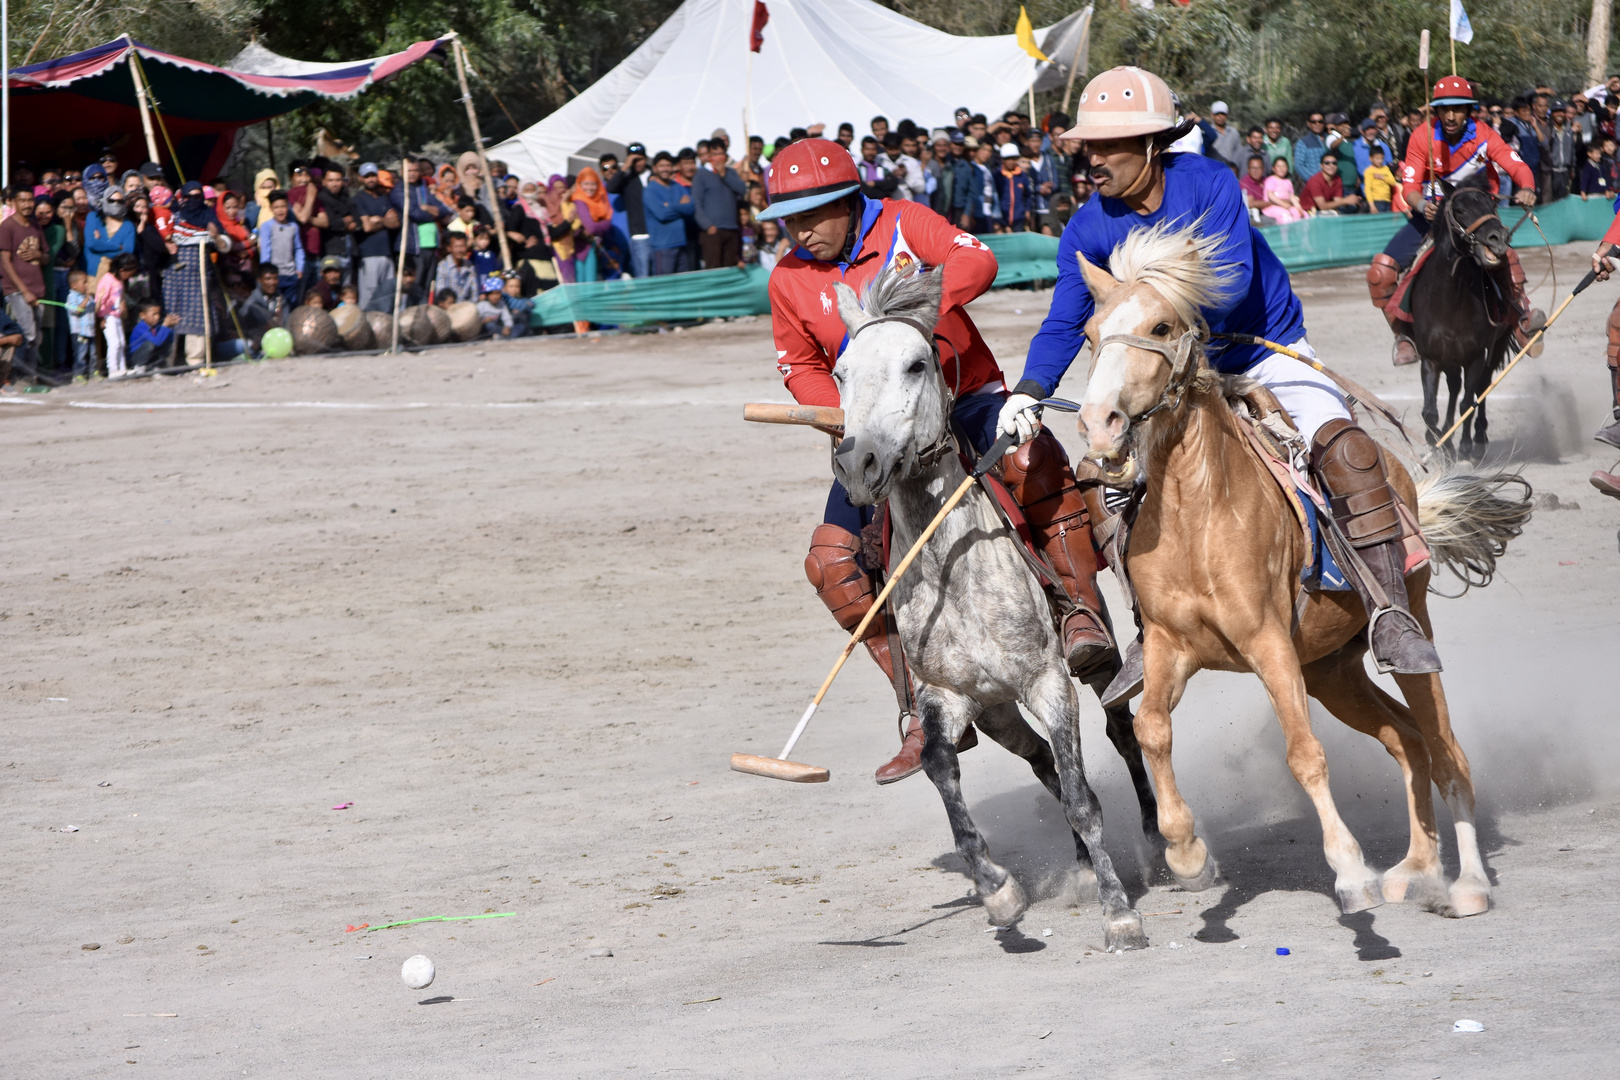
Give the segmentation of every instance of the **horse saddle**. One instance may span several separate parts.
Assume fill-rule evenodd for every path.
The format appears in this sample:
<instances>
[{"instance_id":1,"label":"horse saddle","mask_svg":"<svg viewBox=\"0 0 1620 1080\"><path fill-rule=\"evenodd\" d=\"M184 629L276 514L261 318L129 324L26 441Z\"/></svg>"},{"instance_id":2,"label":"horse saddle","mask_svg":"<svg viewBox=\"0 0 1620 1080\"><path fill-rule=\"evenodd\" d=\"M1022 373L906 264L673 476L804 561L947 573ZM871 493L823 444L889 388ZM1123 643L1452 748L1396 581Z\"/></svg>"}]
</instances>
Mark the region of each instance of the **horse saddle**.
<instances>
[{"instance_id":1,"label":"horse saddle","mask_svg":"<svg viewBox=\"0 0 1620 1080\"><path fill-rule=\"evenodd\" d=\"M1249 378L1233 377L1226 379L1226 396L1250 447L1277 484L1301 528L1307 554L1299 579L1308 591L1345 591L1354 588L1322 538L1322 516L1331 514L1328 504L1309 470L1309 450L1288 413L1270 390ZM1406 575L1427 564L1431 555L1412 512L1401 499L1395 502L1401 523Z\"/></svg>"},{"instance_id":2,"label":"horse saddle","mask_svg":"<svg viewBox=\"0 0 1620 1080\"><path fill-rule=\"evenodd\" d=\"M1392 296L1386 303L1386 310L1396 317L1408 322L1412 321L1410 286L1428 260L1434 249L1433 236L1426 236L1421 243L1411 266L1401 277Z\"/></svg>"}]
</instances>

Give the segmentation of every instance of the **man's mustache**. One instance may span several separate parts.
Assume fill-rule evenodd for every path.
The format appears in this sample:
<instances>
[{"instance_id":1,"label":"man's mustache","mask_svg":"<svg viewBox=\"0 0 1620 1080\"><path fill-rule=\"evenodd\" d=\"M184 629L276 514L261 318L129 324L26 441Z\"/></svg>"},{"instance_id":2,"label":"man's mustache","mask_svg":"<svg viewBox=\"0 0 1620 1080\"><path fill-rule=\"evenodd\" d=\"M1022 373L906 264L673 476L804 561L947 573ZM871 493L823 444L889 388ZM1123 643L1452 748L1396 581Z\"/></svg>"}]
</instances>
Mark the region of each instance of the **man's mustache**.
<instances>
[{"instance_id":1,"label":"man's mustache","mask_svg":"<svg viewBox=\"0 0 1620 1080\"><path fill-rule=\"evenodd\" d=\"M1112 171L1105 165L1092 166L1089 175L1094 183L1099 183L1105 180L1112 178Z\"/></svg>"}]
</instances>

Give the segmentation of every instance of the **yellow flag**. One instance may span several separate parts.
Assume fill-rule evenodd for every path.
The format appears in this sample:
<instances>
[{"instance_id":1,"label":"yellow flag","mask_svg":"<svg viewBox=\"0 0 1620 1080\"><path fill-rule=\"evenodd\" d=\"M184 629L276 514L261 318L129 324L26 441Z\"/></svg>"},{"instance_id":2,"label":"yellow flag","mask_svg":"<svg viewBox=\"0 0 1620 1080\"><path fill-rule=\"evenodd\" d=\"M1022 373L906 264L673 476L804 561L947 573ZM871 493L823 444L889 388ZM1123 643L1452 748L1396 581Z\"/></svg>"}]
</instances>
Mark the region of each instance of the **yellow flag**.
<instances>
[{"instance_id":1,"label":"yellow flag","mask_svg":"<svg viewBox=\"0 0 1620 1080\"><path fill-rule=\"evenodd\" d=\"M1016 36L1018 44L1034 59L1049 62L1049 58L1044 55L1035 42L1032 24L1022 4L1016 26Z\"/></svg>"}]
</instances>

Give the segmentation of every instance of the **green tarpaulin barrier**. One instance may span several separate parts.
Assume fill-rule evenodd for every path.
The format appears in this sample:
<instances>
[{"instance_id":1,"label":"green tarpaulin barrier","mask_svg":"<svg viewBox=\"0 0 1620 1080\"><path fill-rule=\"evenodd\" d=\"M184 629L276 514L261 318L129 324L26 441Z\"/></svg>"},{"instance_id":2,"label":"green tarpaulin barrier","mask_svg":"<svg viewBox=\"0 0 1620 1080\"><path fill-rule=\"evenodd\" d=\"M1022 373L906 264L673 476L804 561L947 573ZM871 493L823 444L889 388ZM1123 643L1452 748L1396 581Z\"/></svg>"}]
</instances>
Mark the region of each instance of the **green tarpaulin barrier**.
<instances>
[{"instance_id":1,"label":"green tarpaulin barrier","mask_svg":"<svg viewBox=\"0 0 1620 1080\"><path fill-rule=\"evenodd\" d=\"M769 313L766 273L758 267L732 268L650 278L563 285L535 297L534 325L565 325L577 320L616 326ZM1384 248L1405 219L1397 214L1309 218L1300 222L1262 227L1261 232L1289 272L1368 264ZM1021 232L981 237L997 258L999 266L994 288L1055 280L1058 238ZM1536 209L1536 215L1548 243L1599 240L1615 217L1615 206L1608 200L1571 197ZM1544 239L1528 222L1513 238L1514 248L1540 247ZM1503 220L1511 229L1523 214L1516 208L1501 212Z\"/></svg>"}]
</instances>

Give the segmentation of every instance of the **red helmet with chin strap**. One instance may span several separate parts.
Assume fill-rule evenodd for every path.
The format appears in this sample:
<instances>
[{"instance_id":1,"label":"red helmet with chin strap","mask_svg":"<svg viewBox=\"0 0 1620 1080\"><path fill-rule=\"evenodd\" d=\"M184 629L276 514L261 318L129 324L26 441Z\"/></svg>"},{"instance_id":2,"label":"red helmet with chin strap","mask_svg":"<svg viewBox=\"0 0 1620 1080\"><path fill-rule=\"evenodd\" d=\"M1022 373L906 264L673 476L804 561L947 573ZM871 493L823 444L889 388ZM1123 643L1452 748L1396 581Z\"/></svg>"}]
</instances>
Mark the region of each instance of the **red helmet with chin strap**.
<instances>
[{"instance_id":1,"label":"red helmet with chin strap","mask_svg":"<svg viewBox=\"0 0 1620 1080\"><path fill-rule=\"evenodd\" d=\"M1430 106L1477 104L1473 89L1469 81L1457 75L1449 75L1440 79L1433 87L1433 99L1429 102Z\"/></svg>"},{"instance_id":2,"label":"red helmet with chin strap","mask_svg":"<svg viewBox=\"0 0 1620 1080\"><path fill-rule=\"evenodd\" d=\"M770 201L768 207L756 215L761 219L779 218L803 212L839 199L859 189L860 178L850 154L841 144L823 139L804 139L787 146L771 158L769 175Z\"/></svg>"}]
</instances>

